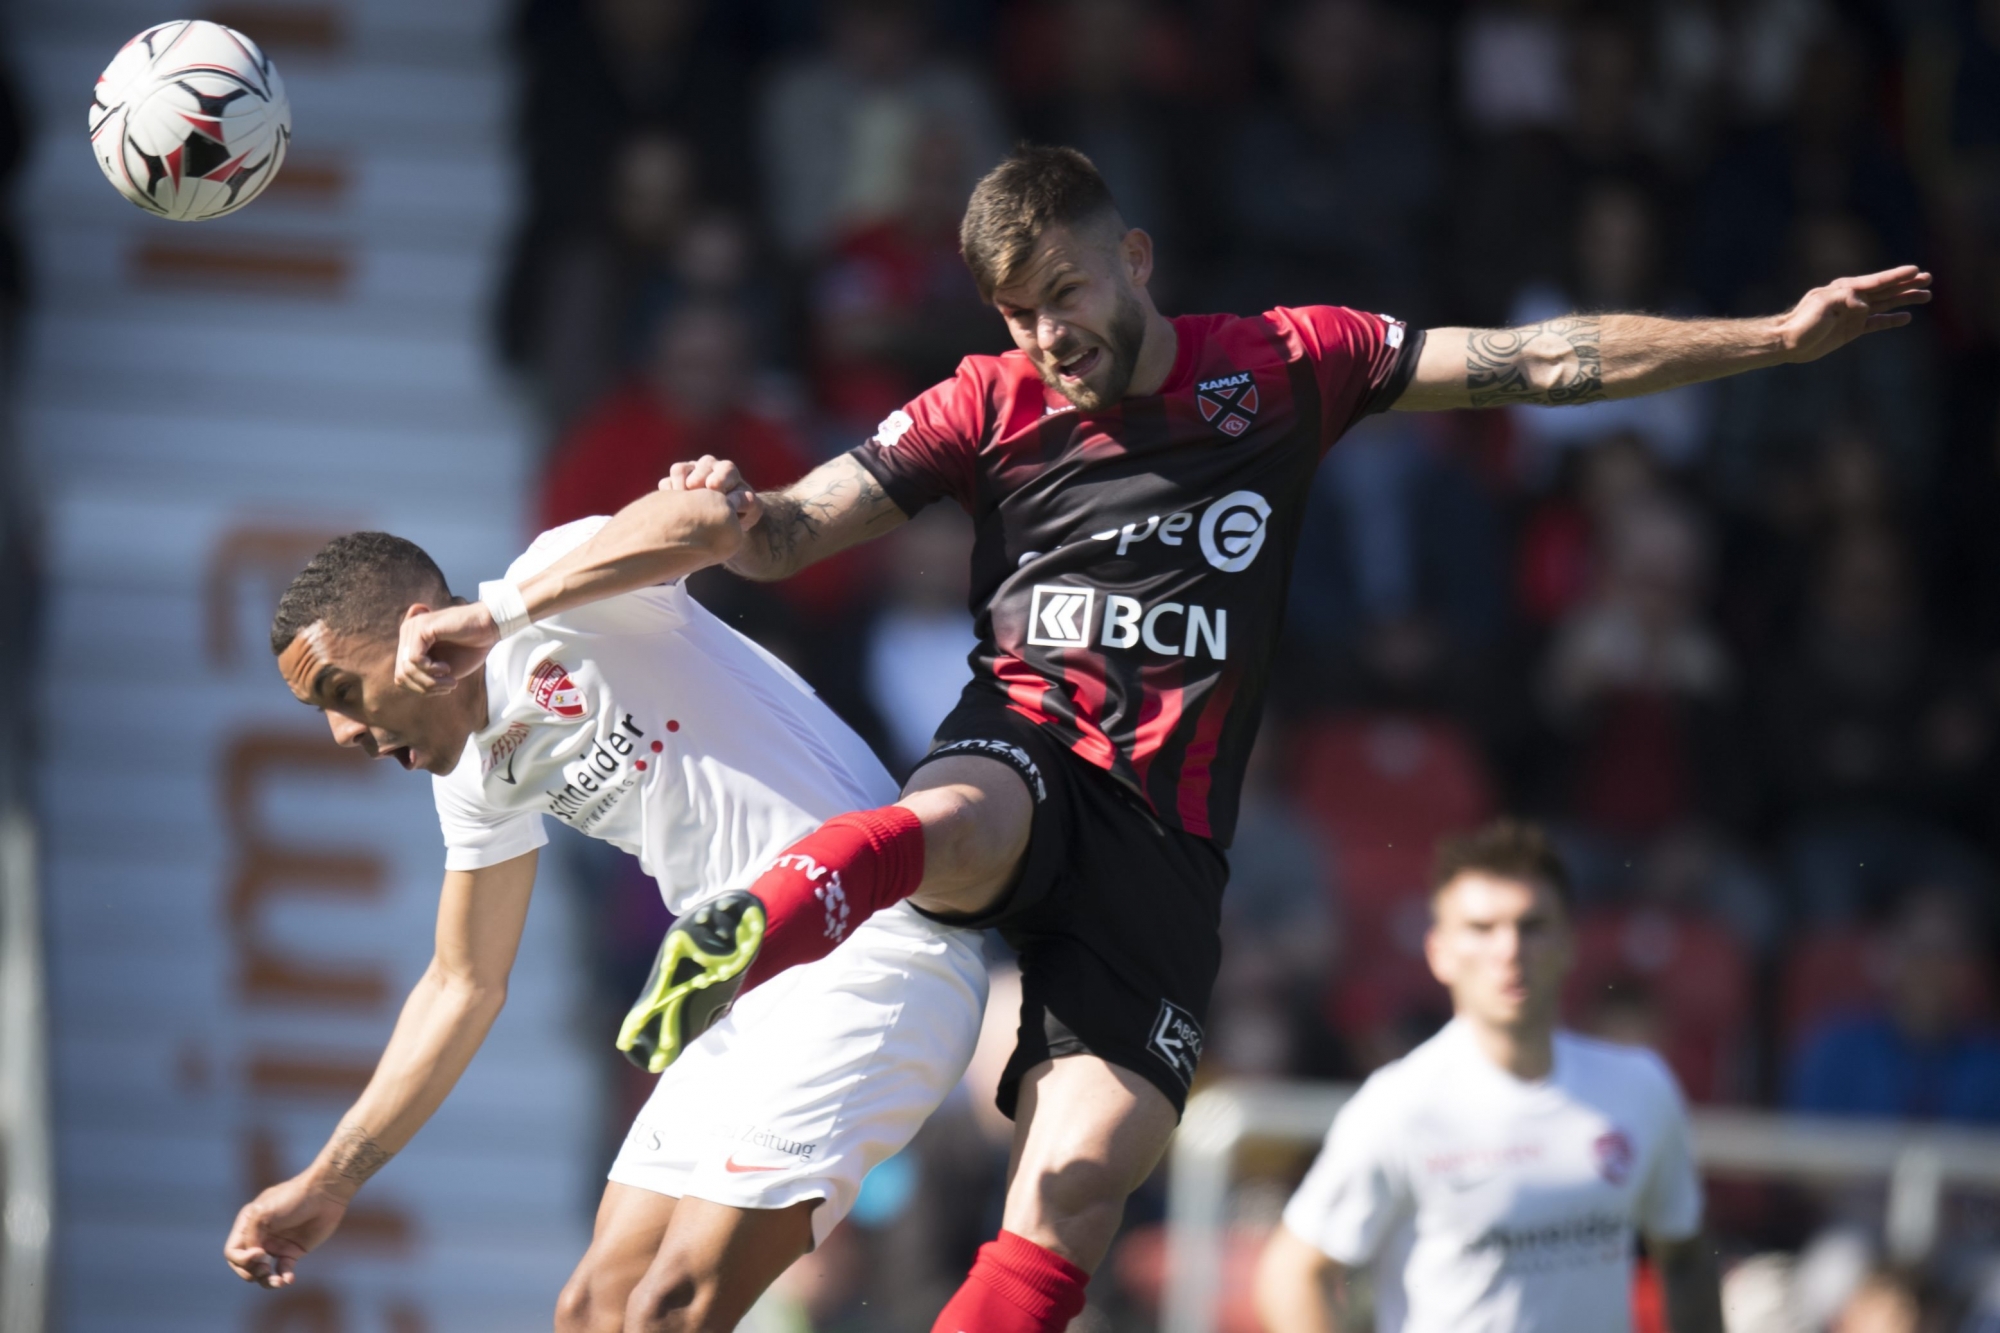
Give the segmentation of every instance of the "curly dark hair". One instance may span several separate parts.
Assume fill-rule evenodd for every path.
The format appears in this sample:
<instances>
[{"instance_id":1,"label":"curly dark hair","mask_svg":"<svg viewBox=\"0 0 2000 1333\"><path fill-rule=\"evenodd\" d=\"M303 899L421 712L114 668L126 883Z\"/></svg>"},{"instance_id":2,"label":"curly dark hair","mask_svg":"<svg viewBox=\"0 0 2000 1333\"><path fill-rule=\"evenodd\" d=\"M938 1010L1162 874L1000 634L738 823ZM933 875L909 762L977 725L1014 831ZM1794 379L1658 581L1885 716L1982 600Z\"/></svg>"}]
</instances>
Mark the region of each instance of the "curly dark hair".
<instances>
[{"instance_id":1,"label":"curly dark hair","mask_svg":"<svg viewBox=\"0 0 2000 1333\"><path fill-rule=\"evenodd\" d=\"M413 542L387 533L362 531L347 534L330 540L291 582L280 600L273 619L270 640L273 655L281 654L301 631L322 620L330 629L351 633L394 633L404 611L413 602L443 605L452 599L445 576L430 556Z\"/></svg>"},{"instance_id":2,"label":"curly dark hair","mask_svg":"<svg viewBox=\"0 0 2000 1333\"><path fill-rule=\"evenodd\" d=\"M1472 872L1499 878L1540 883L1551 889L1567 911L1574 908L1574 888L1566 866L1546 831L1534 823L1501 818L1462 835L1446 838L1439 844L1430 881L1430 891L1433 897L1461 874Z\"/></svg>"}]
</instances>

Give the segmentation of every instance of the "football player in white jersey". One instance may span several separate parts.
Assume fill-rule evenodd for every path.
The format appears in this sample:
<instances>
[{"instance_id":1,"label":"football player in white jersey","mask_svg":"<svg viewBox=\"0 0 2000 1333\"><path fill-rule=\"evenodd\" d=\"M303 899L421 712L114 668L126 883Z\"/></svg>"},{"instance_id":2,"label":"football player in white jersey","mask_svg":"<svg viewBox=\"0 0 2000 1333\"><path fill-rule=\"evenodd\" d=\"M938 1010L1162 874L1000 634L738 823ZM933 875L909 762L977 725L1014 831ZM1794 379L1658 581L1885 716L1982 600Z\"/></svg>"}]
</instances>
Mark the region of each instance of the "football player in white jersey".
<instances>
[{"instance_id":1,"label":"football player in white jersey","mask_svg":"<svg viewBox=\"0 0 2000 1333\"><path fill-rule=\"evenodd\" d=\"M1271 1333L1324 1333L1356 1326L1343 1320L1347 1271L1371 1270L1377 1333L1622 1333L1630 1329L1634 1247L1641 1237L1660 1271L1672 1333L1720 1333L1722 1320L1715 1264L1701 1233L1702 1198L1682 1096L1664 1064L1649 1052L1602 1043L1557 1029L1558 995L1573 958L1568 877L1541 831L1504 820L1443 847L1434 878L1427 962L1451 994L1455 1018L1435 1037L1373 1075L1341 1112L1263 1254L1255 1282L1259 1314Z\"/></svg>"},{"instance_id":2,"label":"football player in white jersey","mask_svg":"<svg viewBox=\"0 0 2000 1333\"><path fill-rule=\"evenodd\" d=\"M414 544L383 533L354 533L328 544L290 585L273 620L272 649L295 696L325 713L335 741L430 772L447 851L434 958L407 1002L371 1081L309 1168L244 1205L225 1245L225 1259L242 1278L271 1288L291 1284L297 1263L336 1229L357 1189L417 1132L454 1086L501 1008L550 815L638 856L683 924L725 949L743 923L714 904L765 871L775 855L833 815L893 801L897 786L861 740L785 666L702 609L681 580L734 552L743 534L735 503L712 492L658 491L608 519L589 519L543 534L509 570L494 607L453 598L438 567ZM733 1329L768 1284L839 1223L870 1167L901 1149L963 1074L977 1039L987 988L979 936L930 922L907 904L854 925L837 949L749 993L726 1015L705 1014L638 1117L610 1173L589 1249L557 1301L561 1333L636 1333ZM484 647L460 653L456 688L418 693L395 683L398 636L432 621L489 618Z\"/></svg>"}]
</instances>

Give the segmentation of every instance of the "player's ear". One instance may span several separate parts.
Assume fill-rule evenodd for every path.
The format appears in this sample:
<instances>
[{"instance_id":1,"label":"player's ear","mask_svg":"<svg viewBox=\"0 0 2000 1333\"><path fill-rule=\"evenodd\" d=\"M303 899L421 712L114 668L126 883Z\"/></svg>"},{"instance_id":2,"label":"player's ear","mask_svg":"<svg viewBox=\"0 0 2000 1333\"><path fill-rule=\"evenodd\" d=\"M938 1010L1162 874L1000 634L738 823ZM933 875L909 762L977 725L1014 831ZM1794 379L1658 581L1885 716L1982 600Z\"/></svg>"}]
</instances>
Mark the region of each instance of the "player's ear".
<instances>
[{"instance_id":1,"label":"player's ear","mask_svg":"<svg viewBox=\"0 0 2000 1333\"><path fill-rule=\"evenodd\" d=\"M401 620L405 622L418 616L428 614L435 608L423 603L414 603L407 607ZM450 605L456 605L461 603L463 599L453 598Z\"/></svg>"},{"instance_id":2,"label":"player's ear","mask_svg":"<svg viewBox=\"0 0 2000 1333\"><path fill-rule=\"evenodd\" d=\"M1427 965L1433 976L1440 984L1449 988L1453 979L1449 956L1444 948L1436 902L1432 901L1430 918L1423 940L1423 951Z\"/></svg>"},{"instance_id":3,"label":"player's ear","mask_svg":"<svg viewBox=\"0 0 2000 1333\"><path fill-rule=\"evenodd\" d=\"M1566 977L1574 968L1577 957L1577 938L1572 914L1566 906L1561 906L1555 916L1556 928L1555 932L1558 957L1557 967L1560 974Z\"/></svg>"},{"instance_id":4,"label":"player's ear","mask_svg":"<svg viewBox=\"0 0 2000 1333\"><path fill-rule=\"evenodd\" d=\"M1124 233L1119 242L1119 256L1129 281L1136 287L1146 287L1153 269L1154 258L1152 237L1141 228L1131 228Z\"/></svg>"}]
</instances>

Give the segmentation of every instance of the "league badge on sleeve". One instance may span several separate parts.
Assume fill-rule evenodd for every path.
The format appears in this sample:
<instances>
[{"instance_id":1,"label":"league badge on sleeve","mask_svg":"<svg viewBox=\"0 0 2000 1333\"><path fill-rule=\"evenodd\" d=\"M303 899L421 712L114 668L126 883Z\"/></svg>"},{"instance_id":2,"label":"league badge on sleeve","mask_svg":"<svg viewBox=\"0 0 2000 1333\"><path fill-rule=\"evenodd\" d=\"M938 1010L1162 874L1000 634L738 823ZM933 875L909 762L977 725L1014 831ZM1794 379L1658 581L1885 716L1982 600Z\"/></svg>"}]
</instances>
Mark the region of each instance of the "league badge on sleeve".
<instances>
[{"instance_id":1,"label":"league badge on sleeve","mask_svg":"<svg viewBox=\"0 0 2000 1333\"><path fill-rule=\"evenodd\" d=\"M582 690L575 685L564 666L553 658L539 664L531 674L528 684L529 697L537 706L561 718L572 719L583 717L587 709L587 700Z\"/></svg>"},{"instance_id":2,"label":"league badge on sleeve","mask_svg":"<svg viewBox=\"0 0 2000 1333\"><path fill-rule=\"evenodd\" d=\"M1203 381L1197 385L1197 401L1204 419L1231 437L1238 437L1248 429L1259 406L1258 392L1251 372L1240 372L1234 375Z\"/></svg>"},{"instance_id":3,"label":"league badge on sleeve","mask_svg":"<svg viewBox=\"0 0 2000 1333\"><path fill-rule=\"evenodd\" d=\"M892 448L896 446L905 433L916 424L907 411L897 409L881 422L873 438L874 442L884 448Z\"/></svg>"}]
</instances>

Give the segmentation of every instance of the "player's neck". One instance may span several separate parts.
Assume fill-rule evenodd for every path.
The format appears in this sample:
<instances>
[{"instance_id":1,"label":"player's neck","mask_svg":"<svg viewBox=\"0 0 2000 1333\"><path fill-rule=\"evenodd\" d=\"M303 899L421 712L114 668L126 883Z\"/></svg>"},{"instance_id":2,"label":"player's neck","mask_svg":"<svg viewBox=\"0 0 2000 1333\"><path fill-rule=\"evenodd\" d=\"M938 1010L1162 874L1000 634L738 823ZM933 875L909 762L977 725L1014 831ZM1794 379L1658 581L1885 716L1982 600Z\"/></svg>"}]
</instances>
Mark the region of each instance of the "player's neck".
<instances>
[{"instance_id":1,"label":"player's neck","mask_svg":"<svg viewBox=\"0 0 2000 1333\"><path fill-rule=\"evenodd\" d=\"M1178 335L1173 323L1148 302L1146 329L1127 393L1131 397L1150 396L1161 391L1174 367L1178 352Z\"/></svg>"},{"instance_id":2,"label":"player's neck","mask_svg":"<svg viewBox=\"0 0 2000 1333\"><path fill-rule=\"evenodd\" d=\"M1468 1016L1460 1017L1483 1055L1503 1071L1522 1081L1537 1082L1550 1077L1554 1064L1553 1027L1543 1024L1510 1027L1482 1022Z\"/></svg>"}]
</instances>

